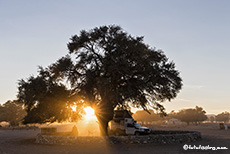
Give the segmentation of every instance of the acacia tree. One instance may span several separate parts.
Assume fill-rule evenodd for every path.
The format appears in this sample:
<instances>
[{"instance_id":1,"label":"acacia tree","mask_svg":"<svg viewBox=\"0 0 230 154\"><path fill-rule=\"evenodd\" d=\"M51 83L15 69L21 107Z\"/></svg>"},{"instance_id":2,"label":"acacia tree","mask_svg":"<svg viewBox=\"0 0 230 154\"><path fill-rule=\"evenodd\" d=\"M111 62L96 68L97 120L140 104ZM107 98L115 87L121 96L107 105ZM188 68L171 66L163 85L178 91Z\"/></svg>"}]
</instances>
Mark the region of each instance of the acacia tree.
<instances>
[{"instance_id":1,"label":"acacia tree","mask_svg":"<svg viewBox=\"0 0 230 154\"><path fill-rule=\"evenodd\" d=\"M175 69L175 65L173 62L169 62L163 51L150 48L147 44L143 43L143 37L134 37L128 34L118 26L111 25L109 26L105 26L97 27L89 31L82 30L79 35L75 35L71 37L71 40L68 44L69 54L50 66L49 69L53 76L69 81L71 85L71 89L75 91L76 95L80 95L85 101L89 105L95 108L96 115L100 124L102 135L107 135L108 122L113 118L113 111L117 106L122 107L132 106L140 108L141 107L147 111L149 106L164 113L164 108L161 103L167 100L170 100L176 97L182 86L182 80L179 75L179 72Z\"/></svg>"}]
</instances>

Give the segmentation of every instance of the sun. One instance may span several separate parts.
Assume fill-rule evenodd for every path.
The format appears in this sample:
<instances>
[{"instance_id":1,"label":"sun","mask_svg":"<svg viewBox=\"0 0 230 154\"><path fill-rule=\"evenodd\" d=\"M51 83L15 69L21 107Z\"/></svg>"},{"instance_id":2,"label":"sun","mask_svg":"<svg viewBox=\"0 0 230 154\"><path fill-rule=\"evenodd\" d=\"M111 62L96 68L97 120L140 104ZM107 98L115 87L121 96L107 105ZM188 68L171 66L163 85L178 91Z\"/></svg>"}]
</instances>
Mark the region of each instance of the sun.
<instances>
[{"instance_id":1,"label":"sun","mask_svg":"<svg viewBox=\"0 0 230 154\"><path fill-rule=\"evenodd\" d=\"M94 109L88 106L89 107L85 107L84 110L86 114L84 116L85 119L91 119L95 117L95 113Z\"/></svg>"},{"instance_id":2,"label":"sun","mask_svg":"<svg viewBox=\"0 0 230 154\"><path fill-rule=\"evenodd\" d=\"M74 105L70 107L74 113L75 111L76 113L77 107L77 105Z\"/></svg>"}]
</instances>

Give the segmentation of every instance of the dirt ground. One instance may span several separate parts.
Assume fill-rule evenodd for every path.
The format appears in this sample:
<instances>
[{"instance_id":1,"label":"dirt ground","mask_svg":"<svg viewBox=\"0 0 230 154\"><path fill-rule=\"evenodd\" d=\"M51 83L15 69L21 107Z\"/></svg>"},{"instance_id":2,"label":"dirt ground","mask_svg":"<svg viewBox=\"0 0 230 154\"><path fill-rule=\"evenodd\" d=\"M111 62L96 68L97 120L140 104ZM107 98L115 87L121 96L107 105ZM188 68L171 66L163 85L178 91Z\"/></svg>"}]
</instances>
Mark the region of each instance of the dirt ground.
<instances>
[{"instance_id":1,"label":"dirt ground","mask_svg":"<svg viewBox=\"0 0 230 154\"><path fill-rule=\"evenodd\" d=\"M201 132L203 140L189 143L171 144L106 144L108 143L100 144L92 144L70 145L43 145L35 143L35 138L39 131L40 130L0 130L0 154L151 154L155 154L186 153L223 153L230 154L230 130L219 130L218 127L208 126L202 125L204 126L168 127L153 127L154 129L161 130L159 129L166 130L190 130L197 131ZM183 147L185 144L199 147L199 145L203 146L216 147L227 147L229 150L184 150Z\"/></svg>"}]
</instances>

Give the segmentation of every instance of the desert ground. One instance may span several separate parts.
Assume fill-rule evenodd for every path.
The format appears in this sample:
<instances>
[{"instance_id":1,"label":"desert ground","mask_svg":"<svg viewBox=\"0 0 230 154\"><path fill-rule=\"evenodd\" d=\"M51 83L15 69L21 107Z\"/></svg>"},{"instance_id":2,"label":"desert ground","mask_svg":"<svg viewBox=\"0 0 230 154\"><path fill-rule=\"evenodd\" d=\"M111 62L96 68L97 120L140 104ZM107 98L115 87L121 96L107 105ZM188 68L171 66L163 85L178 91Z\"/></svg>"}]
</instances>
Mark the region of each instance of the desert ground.
<instances>
[{"instance_id":1,"label":"desert ground","mask_svg":"<svg viewBox=\"0 0 230 154\"><path fill-rule=\"evenodd\" d=\"M184 153L223 153L230 154L230 130L220 130L217 125L211 125L203 124L205 125L193 126L174 127L164 126L157 127L152 126L153 129L162 130L184 130L197 131L201 132L202 136L202 140L194 142L187 143L171 144L110 144L106 143L102 144L92 144L70 145L44 145L35 143L35 137L40 131L39 129L21 130L10 130L0 129L0 154L156 154ZM203 146L216 147L227 147L229 150L216 150L214 151L210 149L208 150L184 150L183 147L186 144L193 146L195 145L198 147L199 145Z\"/></svg>"}]
</instances>

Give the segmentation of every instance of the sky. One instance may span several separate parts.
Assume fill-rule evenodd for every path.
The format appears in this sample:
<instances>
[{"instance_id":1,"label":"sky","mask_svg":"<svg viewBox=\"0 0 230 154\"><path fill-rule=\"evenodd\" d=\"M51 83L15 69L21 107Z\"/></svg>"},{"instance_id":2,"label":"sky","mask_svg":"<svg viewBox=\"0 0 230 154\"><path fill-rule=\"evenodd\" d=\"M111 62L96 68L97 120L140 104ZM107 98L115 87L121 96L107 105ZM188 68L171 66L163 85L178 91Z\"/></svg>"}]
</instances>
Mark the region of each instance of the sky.
<instances>
[{"instance_id":1,"label":"sky","mask_svg":"<svg viewBox=\"0 0 230 154\"><path fill-rule=\"evenodd\" d=\"M177 98L169 102L163 103L168 113L172 110L176 111L186 108L193 108L196 106L202 106L206 112L210 114L216 114L226 111L230 111L230 23L230 1L226 0L146 0L75 0L4 0L0 0L0 103L4 103L8 100L16 99L18 83L19 79L25 79L32 75L36 75L38 66L46 67L68 53L67 44L71 36L79 33L81 29L89 30L98 26L115 24L120 26L131 35L136 36L144 36L144 42L152 47L163 50L167 57L176 64L176 69L178 69L183 80L183 87Z\"/></svg>"}]
</instances>

